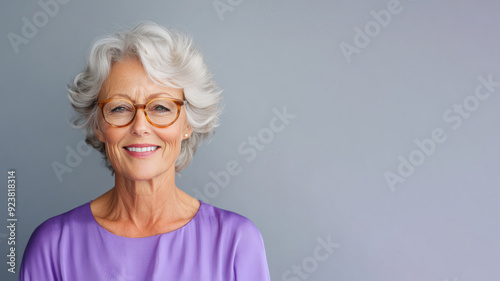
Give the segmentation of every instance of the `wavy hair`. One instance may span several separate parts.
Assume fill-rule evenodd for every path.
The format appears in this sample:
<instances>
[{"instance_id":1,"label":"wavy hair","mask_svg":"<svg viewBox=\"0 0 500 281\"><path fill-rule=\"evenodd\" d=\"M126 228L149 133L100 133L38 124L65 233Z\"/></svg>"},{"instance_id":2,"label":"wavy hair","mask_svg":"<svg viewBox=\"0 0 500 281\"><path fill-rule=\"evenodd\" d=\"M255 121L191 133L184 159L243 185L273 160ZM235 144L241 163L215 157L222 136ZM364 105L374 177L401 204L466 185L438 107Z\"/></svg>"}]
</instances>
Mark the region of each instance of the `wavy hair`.
<instances>
[{"instance_id":1,"label":"wavy hair","mask_svg":"<svg viewBox=\"0 0 500 281\"><path fill-rule=\"evenodd\" d=\"M185 109L188 122L194 131L189 138L182 141L180 153L175 163L176 174L189 165L199 145L206 139L215 133L215 129L219 124L219 116L222 110L221 101L221 92L215 84L199 50L195 47L191 36L169 28L164 27L149 21L141 22L134 28L99 38L92 44L87 59L87 64L84 71L76 75L73 82L68 85L68 96L77 115L71 122L74 128L86 128L85 142L101 153L107 167L114 176L115 171L106 154L105 144L97 139L94 129L97 125L98 107L97 99L103 83L106 79L114 62L131 55L139 59L151 80L161 85L183 89L185 98Z\"/></svg>"}]
</instances>

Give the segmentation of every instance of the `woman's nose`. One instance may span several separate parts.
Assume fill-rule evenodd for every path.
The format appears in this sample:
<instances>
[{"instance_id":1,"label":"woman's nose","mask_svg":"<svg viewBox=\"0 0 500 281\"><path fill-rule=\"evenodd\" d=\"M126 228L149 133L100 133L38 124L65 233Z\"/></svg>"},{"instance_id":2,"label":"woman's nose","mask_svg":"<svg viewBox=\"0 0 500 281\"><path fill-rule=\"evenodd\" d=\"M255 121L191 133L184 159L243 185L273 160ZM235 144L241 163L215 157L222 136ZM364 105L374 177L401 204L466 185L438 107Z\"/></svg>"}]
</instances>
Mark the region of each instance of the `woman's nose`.
<instances>
[{"instance_id":1,"label":"woman's nose","mask_svg":"<svg viewBox=\"0 0 500 281\"><path fill-rule=\"evenodd\" d=\"M142 135L146 133L149 133L151 128L150 125L151 125L148 120L146 116L145 109L143 108L138 108L135 116L133 121L131 125L132 133L133 133L137 135Z\"/></svg>"}]
</instances>

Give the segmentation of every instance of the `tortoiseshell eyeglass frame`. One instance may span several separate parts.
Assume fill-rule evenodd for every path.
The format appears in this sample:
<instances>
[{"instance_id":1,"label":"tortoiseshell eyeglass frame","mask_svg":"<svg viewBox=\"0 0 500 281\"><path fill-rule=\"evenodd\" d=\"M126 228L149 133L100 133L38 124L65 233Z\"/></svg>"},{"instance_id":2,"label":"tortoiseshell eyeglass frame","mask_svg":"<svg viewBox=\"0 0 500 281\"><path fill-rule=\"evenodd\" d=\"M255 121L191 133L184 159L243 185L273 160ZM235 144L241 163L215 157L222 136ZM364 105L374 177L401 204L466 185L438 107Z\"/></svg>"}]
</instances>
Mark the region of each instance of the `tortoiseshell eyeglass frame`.
<instances>
[{"instance_id":1,"label":"tortoiseshell eyeglass frame","mask_svg":"<svg viewBox=\"0 0 500 281\"><path fill-rule=\"evenodd\" d=\"M145 104L135 104L131 101L127 99L123 98L119 98L117 99L108 99L102 100L98 102L98 106L101 108L101 112L104 119L108 124L114 127L118 128L127 126L132 123L135 118L138 109L143 109L145 115L149 123L154 126L160 128L165 128L175 123L179 116L181 108L185 103L186 101L172 98L156 98L151 100ZM168 124L164 125L158 125L151 121L145 109L150 103L157 100L169 100L175 103L177 107L177 111L176 116L174 120ZM104 106L109 102L114 100L122 100L127 102L134 107L134 114L130 121L126 124L122 125L115 125L111 123L106 120L103 110Z\"/></svg>"}]
</instances>

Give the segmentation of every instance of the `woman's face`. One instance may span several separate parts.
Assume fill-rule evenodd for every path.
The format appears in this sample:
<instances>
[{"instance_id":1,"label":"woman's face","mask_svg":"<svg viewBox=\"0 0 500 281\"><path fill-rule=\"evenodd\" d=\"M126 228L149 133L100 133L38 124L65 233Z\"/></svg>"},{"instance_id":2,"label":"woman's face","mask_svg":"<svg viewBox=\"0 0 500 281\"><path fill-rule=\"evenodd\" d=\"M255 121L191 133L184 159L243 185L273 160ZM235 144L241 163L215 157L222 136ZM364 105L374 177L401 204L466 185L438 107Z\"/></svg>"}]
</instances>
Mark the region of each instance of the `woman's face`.
<instances>
[{"instance_id":1,"label":"woman's face","mask_svg":"<svg viewBox=\"0 0 500 281\"><path fill-rule=\"evenodd\" d=\"M190 135L192 131L187 122L184 106L182 106L177 120L171 125L165 128L159 128L149 123L142 109L138 109L134 120L128 125L124 127L114 127L108 124L104 119L100 110L98 120L99 128L95 129L97 137L100 141L105 143L107 156L115 170L115 173L131 180L149 180L165 173L175 174L175 161L179 154L182 140L186 138L185 134ZM115 98L126 98L136 104L144 104L154 98L161 97L173 98L183 100L183 90L159 85L153 82L148 76L141 63L138 59L129 57L114 63L106 80L103 85L99 94L99 100ZM154 151L140 152L133 148L145 144L149 147L156 147Z\"/></svg>"}]
</instances>

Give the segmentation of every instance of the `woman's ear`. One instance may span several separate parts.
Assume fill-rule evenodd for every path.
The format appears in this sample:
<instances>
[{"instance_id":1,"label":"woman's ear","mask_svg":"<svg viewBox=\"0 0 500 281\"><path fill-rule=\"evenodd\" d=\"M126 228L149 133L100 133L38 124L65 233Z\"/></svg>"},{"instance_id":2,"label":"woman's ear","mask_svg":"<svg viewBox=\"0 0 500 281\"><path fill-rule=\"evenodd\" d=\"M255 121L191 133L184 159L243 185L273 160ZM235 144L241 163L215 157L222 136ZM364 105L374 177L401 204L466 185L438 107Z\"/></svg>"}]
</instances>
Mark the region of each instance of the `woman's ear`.
<instances>
[{"instance_id":1,"label":"woman's ear","mask_svg":"<svg viewBox=\"0 0 500 281\"><path fill-rule=\"evenodd\" d=\"M187 124L184 128L182 134L182 139L188 139L191 135L193 131L191 126Z\"/></svg>"},{"instance_id":2,"label":"woman's ear","mask_svg":"<svg viewBox=\"0 0 500 281\"><path fill-rule=\"evenodd\" d=\"M97 122L93 122L93 127L95 135L96 135L97 139L103 143L104 143L104 139L103 134L99 127L100 127L98 123L100 121L95 121Z\"/></svg>"}]
</instances>

